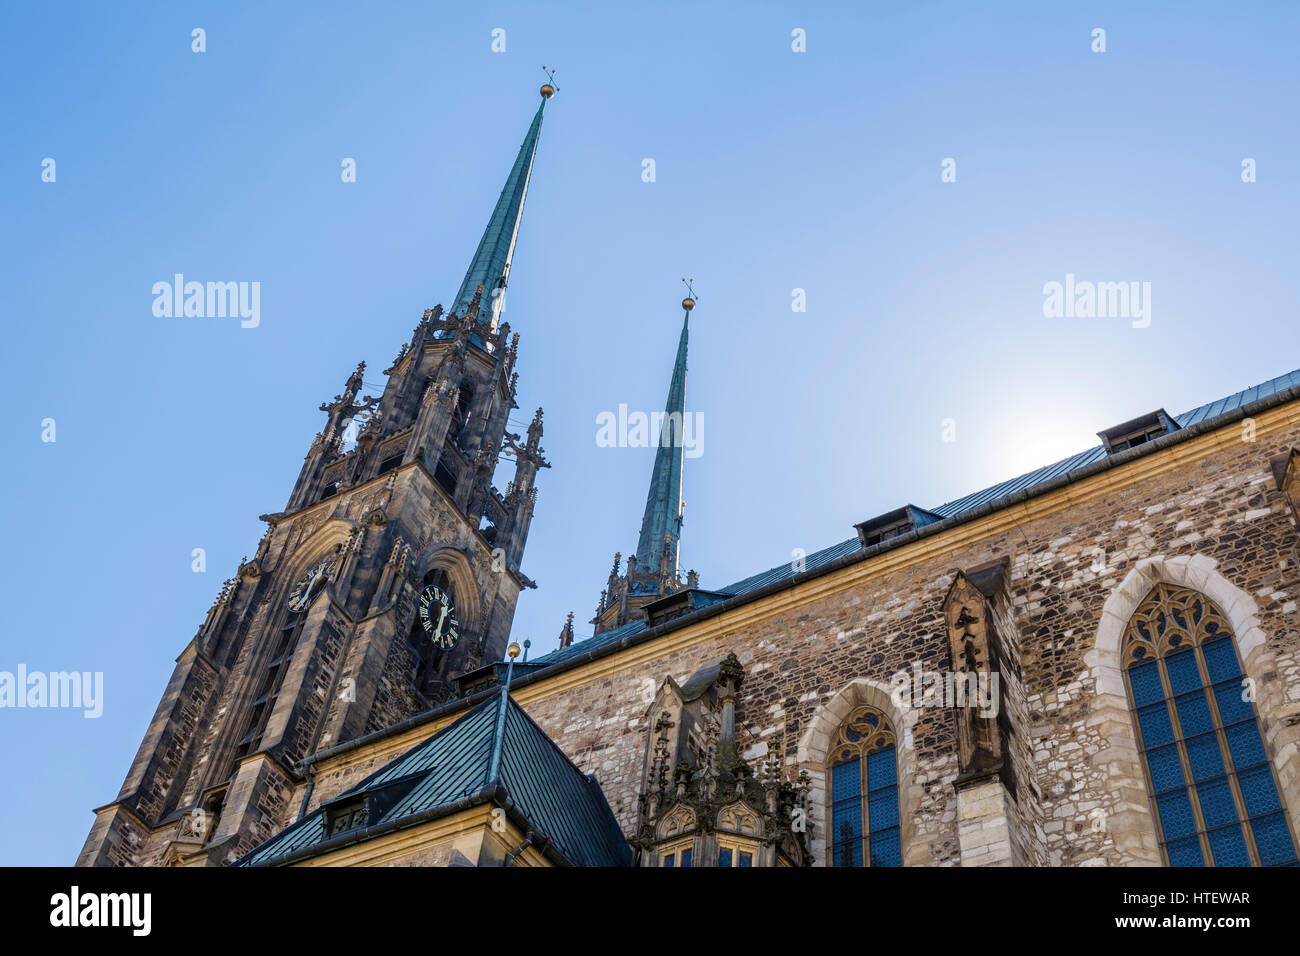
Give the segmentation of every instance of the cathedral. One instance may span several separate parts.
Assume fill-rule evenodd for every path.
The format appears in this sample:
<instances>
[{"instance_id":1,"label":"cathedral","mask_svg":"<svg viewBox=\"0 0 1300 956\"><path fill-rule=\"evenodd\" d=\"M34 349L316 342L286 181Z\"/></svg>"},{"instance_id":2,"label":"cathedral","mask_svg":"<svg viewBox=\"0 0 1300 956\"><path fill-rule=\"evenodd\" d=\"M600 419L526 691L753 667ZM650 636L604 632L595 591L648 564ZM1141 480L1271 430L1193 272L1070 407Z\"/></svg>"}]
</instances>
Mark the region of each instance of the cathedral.
<instances>
[{"instance_id":1,"label":"cathedral","mask_svg":"<svg viewBox=\"0 0 1300 956\"><path fill-rule=\"evenodd\" d=\"M224 585L176 666L116 799L97 809L78 866L583 866L616 867L1113 866L1296 866L1300 814L1300 369L1177 415L1158 408L1098 429L1100 444L1057 463L936 507L904 503L845 529L846 540L725 584L679 567L689 324L696 300L688 294L635 553L616 554L585 639L568 616L556 651L528 661L510 635L517 598L532 583L523 562L544 456L541 408L523 435L509 431L520 366L519 337L504 318L504 298L552 85L548 82L451 309L429 308L387 369L382 396L362 395L363 362L330 402L283 510L269 515L255 552ZM501 458L514 465L504 491L492 485Z\"/></svg>"}]
</instances>

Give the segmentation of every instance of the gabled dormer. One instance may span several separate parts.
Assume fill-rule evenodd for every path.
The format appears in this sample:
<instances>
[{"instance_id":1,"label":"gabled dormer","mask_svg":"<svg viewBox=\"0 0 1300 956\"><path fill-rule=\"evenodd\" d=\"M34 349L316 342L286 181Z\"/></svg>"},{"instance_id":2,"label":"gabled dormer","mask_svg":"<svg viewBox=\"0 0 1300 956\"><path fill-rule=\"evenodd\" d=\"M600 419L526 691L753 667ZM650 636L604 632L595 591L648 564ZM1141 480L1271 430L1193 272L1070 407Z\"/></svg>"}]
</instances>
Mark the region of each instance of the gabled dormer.
<instances>
[{"instance_id":1,"label":"gabled dormer","mask_svg":"<svg viewBox=\"0 0 1300 956\"><path fill-rule=\"evenodd\" d=\"M1112 455L1151 441L1166 434L1180 429L1178 423L1162 408L1097 433L1102 440L1106 453Z\"/></svg>"},{"instance_id":2,"label":"gabled dormer","mask_svg":"<svg viewBox=\"0 0 1300 956\"><path fill-rule=\"evenodd\" d=\"M726 600L734 596L727 593L709 591L697 588L686 588L645 605L642 609L648 627L652 627Z\"/></svg>"},{"instance_id":3,"label":"gabled dormer","mask_svg":"<svg viewBox=\"0 0 1300 956\"><path fill-rule=\"evenodd\" d=\"M322 805L324 832L327 838L376 825L401 799L407 795L422 778L420 774L410 774L361 792L350 791Z\"/></svg>"},{"instance_id":4,"label":"gabled dormer","mask_svg":"<svg viewBox=\"0 0 1300 956\"><path fill-rule=\"evenodd\" d=\"M903 507L855 525L859 539L865 549L936 522L942 520L941 516L909 504Z\"/></svg>"}]
</instances>

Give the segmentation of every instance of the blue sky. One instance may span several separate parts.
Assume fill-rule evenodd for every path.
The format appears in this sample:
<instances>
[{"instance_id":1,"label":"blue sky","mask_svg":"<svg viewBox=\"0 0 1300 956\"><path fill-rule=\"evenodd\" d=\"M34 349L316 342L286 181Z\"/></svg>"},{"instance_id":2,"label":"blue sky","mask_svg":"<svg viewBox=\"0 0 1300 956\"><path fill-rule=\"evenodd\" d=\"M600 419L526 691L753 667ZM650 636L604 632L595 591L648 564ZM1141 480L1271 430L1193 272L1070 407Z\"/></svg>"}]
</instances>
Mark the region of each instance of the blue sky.
<instances>
[{"instance_id":1,"label":"blue sky","mask_svg":"<svg viewBox=\"0 0 1300 956\"><path fill-rule=\"evenodd\" d=\"M91 808L113 800L173 667L219 589L264 531L256 515L282 509L328 401L361 358L375 384L426 308L452 299L535 107L542 63L558 67L559 94L548 108L513 271L507 317L520 336L520 421L544 405L548 458L523 569L540 583L520 600L514 633L549 651L570 609L583 636L615 552L634 550L653 451L597 447L595 416L624 404L649 411L663 405L680 323L681 275L697 279L686 401L705 420L704 455L687 463L682 561L716 587L852 536L852 524L906 503L933 506L1095 444L1095 431L1160 406L1175 413L1296 368L1298 143L1295 5L1150 4L530 4L45 4L6 8L0 42L7 131L0 155L1 287L12 404L4 424L1 669L103 671L105 712L0 710L2 863L72 863L92 822ZM153 317L151 286L178 271L194 279L261 282L261 323ZM1044 318L1042 287L1071 273L1080 280L1151 282L1150 327L1121 318ZM340 182L342 158L356 158L357 183ZM191 53L192 28L206 29L207 53ZM940 182L943 159L956 159L957 182ZM206 549L207 573L191 571L193 548ZM1245 157L1257 161L1257 183L1240 179ZM1106 29L1106 53L1091 52L1095 27ZM505 29L506 52L492 53L492 29ZM56 160L56 182L41 182L44 158ZM806 53L791 51L793 29L806 31ZM45 418L56 420L56 442L41 442ZM806 312L792 312L793 289L805 290ZM954 419L957 441L942 441L943 420ZM642 181L643 159L655 160L656 181Z\"/></svg>"}]
</instances>

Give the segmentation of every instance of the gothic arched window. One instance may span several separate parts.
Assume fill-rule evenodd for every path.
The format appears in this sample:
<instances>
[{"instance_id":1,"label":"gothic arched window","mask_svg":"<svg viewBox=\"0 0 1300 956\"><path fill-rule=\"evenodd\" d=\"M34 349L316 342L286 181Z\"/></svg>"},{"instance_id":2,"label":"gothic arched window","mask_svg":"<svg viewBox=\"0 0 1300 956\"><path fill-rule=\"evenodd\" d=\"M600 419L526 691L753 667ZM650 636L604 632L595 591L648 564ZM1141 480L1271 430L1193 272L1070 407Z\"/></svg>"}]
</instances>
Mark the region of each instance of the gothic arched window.
<instances>
[{"instance_id":1,"label":"gothic arched window","mask_svg":"<svg viewBox=\"0 0 1300 956\"><path fill-rule=\"evenodd\" d=\"M872 707L864 706L856 709L840 727L830 751L830 782L831 804L829 839L832 865L836 867L902 866L895 735L883 713Z\"/></svg>"},{"instance_id":2,"label":"gothic arched window","mask_svg":"<svg viewBox=\"0 0 1300 956\"><path fill-rule=\"evenodd\" d=\"M1124 670L1161 848L1167 864L1174 866L1296 865L1296 848L1259 730L1250 682L1244 678L1230 626L1217 607L1197 591L1160 584L1148 594L1129 622L1123 645Z\"/></svg>"},{"instance_id":3,"label":"gothic arched window","mask_svg":"<svg viewBox=\"0 0 1300 956\"><path fill-rule=\"evenodd\" d=\"M470 422L472 405L474 400L474 389L468 385L462 385L458 391L456 403L449 429L450 440L457 441L460 437Z\"/></svg>"},{"instance_id":4,"label":"gothic arched window","mask_svg":"<svg viewBox=\"0 0 1300 956\"><path fill-rule=\"evenodd\" d=\"M245 734L238 742L235 755L236 760L256 751L261 742L294 651L301 637L307 616L306 608L296 611L291 610L282 624L268 663L256 690Z\"/></svg>"}]
</instances>

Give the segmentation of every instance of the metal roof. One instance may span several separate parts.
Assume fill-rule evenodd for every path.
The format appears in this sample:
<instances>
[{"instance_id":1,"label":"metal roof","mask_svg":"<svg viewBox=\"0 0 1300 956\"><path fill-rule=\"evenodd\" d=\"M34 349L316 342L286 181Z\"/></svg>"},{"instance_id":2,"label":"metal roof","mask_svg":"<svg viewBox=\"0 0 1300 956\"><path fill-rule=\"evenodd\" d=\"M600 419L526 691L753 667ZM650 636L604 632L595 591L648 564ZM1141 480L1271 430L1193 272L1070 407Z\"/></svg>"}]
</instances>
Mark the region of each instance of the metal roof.
<instances>
[{"instance_id":1,"label":"metal roof","mask_svg":"<svg viewBox=\"0 0 1300 956\"><path fill-rule=\"evenodd\" d=\"M632 854L596 782L581 772L529 716L507 695L498 693L328 803L329 806L374 794L389 786L404 783L411 788L377 819L367 821L367 829L398 824L419 815L426 820L464 807L464 801L487 791L495 784L536 831L549 840L565 859L577 866L630 866ZM272 865L326 842L324 805L242 857L236 865ZM494 780L490 777L491 759L501 707L506 706L500 768Z\"/></svg>"},{"instance_id":2,"label":"metal roof","mask_svg":"<svg viewBox=\"0 0 1300 956\"><path fill-rule=\"evenodd\" d=\"M993 505L1018 493L1071 473L1106 458L1105 448L1099 445L1052 464L928 510L943 518L953 517L986 505ZM1182 429L1224 416L1252 403L1300 386L1300 368L1268 381L1172 417ZM790 561L725 587L712 589L719 593L740 596L826 565L863 549L859 538L855 537L807 556L801 567ZM637 620L543 656L530 663L558 664L615 644L647 629L644 620Z\"/></svg>"}]
</instances>

